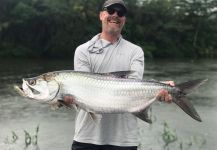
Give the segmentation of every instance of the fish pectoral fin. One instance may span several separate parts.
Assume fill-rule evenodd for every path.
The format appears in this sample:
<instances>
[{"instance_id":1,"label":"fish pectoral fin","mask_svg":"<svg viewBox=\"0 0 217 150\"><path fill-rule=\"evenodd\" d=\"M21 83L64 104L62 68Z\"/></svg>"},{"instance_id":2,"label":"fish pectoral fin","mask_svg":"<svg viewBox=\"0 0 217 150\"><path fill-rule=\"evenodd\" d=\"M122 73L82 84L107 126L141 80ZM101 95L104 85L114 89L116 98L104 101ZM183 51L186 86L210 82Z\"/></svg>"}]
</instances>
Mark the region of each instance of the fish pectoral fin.
<instances>
[{"instance_id":1,"label":"fish pectoral fin","mask_svg":"<svg viewBox=\"0 0 217 150\"><path fill-rule=\"evenodd\" d=\"M63 106L62 104L57 101L58 102L53 103L50 103L51 108L52 110L56 110Z\"/></svg>"},{"instance_id":2,"label":"fish pectoral fin","mask_svg":"<svg viewBox=\"0 0 217 150\"><path fill-rule=\"evenodd\" d=\"M75 104L70 104L70 105L63 100L61 99L62 100L57 100L57 101L59 104L59 108L61 107L70 108L68 109L74 108L77 112L79 110L77 105Z\"/></svg>"},{"instance_id":3,"label":"fish pectoral fin","mask_svg":"<svg viewBox=\"0 0 217 150\"><path fill-rule=\"evenodd\" d=\"M152 122L151 118L148 114L148 112L150 109L150 107L147 107L147 108L140 112L136 112L132 113L134 115L143 121L144 121L151 124Z\"/></svg>"},{"instance_id":4,"label":"fish pectoral fin","mask_svg":"<svg viewBox=\"0 0 217 150\"><path fill-rule=\"evenodd\" d=\"M60 107L67 107L67 106L63 100L62 99L58 99L57 102L58 103Z\"/></svg>"}]
</instances>

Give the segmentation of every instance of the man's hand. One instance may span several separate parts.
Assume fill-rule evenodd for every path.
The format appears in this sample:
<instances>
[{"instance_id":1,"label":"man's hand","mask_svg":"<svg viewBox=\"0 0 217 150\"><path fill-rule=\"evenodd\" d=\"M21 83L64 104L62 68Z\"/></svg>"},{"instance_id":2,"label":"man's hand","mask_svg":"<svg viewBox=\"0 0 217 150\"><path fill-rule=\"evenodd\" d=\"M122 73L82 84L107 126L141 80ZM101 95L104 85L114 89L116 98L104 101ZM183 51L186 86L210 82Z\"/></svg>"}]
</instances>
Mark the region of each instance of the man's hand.
<instances>
[{"instance_id":1,"label":"man's hand","mask_svg":"<svg viewBox=\"0 0 217 150\"><path fill-rule=\"evenodd\" d=\"M168 102L168 103L172 102L172 97L168 92L167 90L162 90L158 93L157 98L160 102L161 101ZM162 83L168 84L172 86L175 86L175 83L172 81L163 81Z\"/></svg>"},{"instance_id":2,"label":"man's hand","mask_svg":"<svg viewBox=\"0 0 217 150\"><path fill-rule=\"evenodd\" d=\"M75 103L74 102L74 97L71 95L67 95L63 96L63 101L64 105L68 107L72 107Z\"/></svg>"}]
</instances>

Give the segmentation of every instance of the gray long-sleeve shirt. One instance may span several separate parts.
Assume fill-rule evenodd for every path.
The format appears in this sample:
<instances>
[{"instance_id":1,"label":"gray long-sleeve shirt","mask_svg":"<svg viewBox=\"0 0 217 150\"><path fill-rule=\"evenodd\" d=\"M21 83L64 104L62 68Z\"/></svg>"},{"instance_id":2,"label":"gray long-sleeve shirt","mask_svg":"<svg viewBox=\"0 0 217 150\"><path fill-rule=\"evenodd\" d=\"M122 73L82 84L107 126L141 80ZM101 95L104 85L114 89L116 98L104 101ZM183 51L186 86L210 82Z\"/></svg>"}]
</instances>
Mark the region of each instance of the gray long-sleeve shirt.
<instances>
[{"instance_id":1,"label":"gray long-sleeve shirt","mask_svg":"<svg viewBox=\"0 0 217 150\"><path fill-rule=\"evenodd\" d=\"M144 67L144 55L142 49L138 46L129 42L121 37L115 43L111 43L105 40L99 38L100 34L98 34L89 41L77 47L75 54L74 61L74 69L77 71L81 71L99 73L105 73L119 71L124 71L128 70L135 71L130 77L131 78L142 79L143 75ZM88 113L81 109L80 109L77 115L75 126L75 131L74 140L79 142L96 144L99 145L106 145L129 146L138 146L137 135L137 122L136 117L128 113L124 114L103 114L101 118L94 122L91 118Z\"/></svg>"}]
</instances>

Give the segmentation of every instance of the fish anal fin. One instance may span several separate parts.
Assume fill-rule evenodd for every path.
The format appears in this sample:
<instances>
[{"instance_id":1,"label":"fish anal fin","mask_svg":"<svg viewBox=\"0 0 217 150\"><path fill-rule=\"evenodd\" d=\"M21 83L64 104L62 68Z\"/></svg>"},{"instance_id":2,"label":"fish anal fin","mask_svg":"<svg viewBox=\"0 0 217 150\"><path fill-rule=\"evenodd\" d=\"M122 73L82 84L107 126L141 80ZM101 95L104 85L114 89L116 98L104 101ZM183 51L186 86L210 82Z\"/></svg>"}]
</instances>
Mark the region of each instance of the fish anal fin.
<instances>
[{"instance_id":1,"label":"fish anal fin","mask_svg":"<svg viewBox=\"0 0 217 150\"><path fill-rule=\"evenodd\" d=\"M148 114L149 107L144 110L140 112L136 112L132 113L134 115L143 121L144 121L151 124L152 122L151 118Z\"/></svg>"},{"instance_id":2,"label":"fish anal fin","mask_svg":"<svg viewBox=\"0 0 217 150\"><path fill-rule=\"evenodd\" d=\"M148 113L149 108L151 104L157 100L157 96L151 99L147 100L145 100L147 101L140 106L142 107L140 107L138 112L138 107L134 108L130 108L132 109L128 112L130 112L137 117L142 120L148 123L152 123L152 121L149 116Z\"/></svg>"}]
</instances>

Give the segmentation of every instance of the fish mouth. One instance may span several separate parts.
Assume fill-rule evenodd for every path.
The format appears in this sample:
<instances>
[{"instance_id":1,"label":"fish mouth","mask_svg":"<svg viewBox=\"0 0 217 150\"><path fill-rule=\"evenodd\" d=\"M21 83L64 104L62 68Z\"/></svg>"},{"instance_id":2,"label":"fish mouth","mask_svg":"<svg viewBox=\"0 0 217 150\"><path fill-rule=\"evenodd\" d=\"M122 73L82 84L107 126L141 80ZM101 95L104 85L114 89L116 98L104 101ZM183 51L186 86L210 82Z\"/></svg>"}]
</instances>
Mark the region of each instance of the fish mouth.
<instances>
[{"instance_id":1,"label":"fish mouth","mask_svg":"<svg viewBox=\"0 0 217 150\"><path fill-rule=\"evenodd\" d=\"M18 91L16 92L22 96L27 97L26 93L25 93L23 88L21 86L15 85L14 86L15 91Z\"/></svg>"},{"instance_id":2,"label":"fish mouth","mask_svg":"<svg viewBox=\"0 0 217 150\"><path fill-rule=\"evenodd\" d=\"M27 97L27 93L24 91L23 87L16 85L14 85L14 89L22 96ZM36 90L29 86L28 87L31 91L32 93L38 95L36 94L40 94L40 92Z\"/></svg>"}]
</instances>

